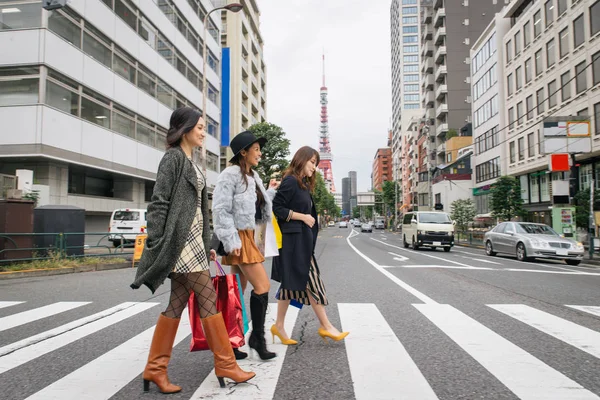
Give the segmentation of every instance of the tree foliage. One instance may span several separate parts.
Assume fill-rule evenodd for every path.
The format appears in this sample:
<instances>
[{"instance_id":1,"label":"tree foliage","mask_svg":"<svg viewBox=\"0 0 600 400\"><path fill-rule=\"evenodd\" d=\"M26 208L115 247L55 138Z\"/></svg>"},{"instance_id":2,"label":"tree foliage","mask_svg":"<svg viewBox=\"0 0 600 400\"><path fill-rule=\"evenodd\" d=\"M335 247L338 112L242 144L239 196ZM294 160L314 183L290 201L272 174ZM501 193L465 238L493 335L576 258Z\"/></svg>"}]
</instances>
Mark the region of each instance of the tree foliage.
<instances>
[{"instance_id":1,"label":"tree foliage","mask_svg":"<svg viewBox=\"0 0 600 400\"><path fill-rule=\"evenodd\" d=\"M261 149L262 155L261 161L256 169L264 183L267 184L273 175L279 170L282 174L289 164L287 158L290 154L290 140L286 138L286 133L277 125L266 122L255 124L248 129L258 138L264 137L268 140L265 146Z\"/></svg>"},{"instance_id":2,"label":"tree foliage","mask_svg":"<svg viewBox=\"0 0 600 400\"><path fill-rule=\"evenodd\" d=\"M316 172L316 182L315 189L313 193L313 200L315 203L316 210L319 215L324 215L326 214L331 217L338 217L341 215L341 211L335 203L335 199L333 195L328 192L324 179L320 172Z\"/></svg>"},{"instance_id":3,"label":"tree foliage","mask_svg":"<svg viewBox=\"0 0 600 400\"><path fill-rule=\"evenodd\" d=\"M590 188L584 190L577 193L574 198L576 206L575 217L576 226L580 228L589 229L590 203ZM600 211L600 191L595 189L594 196L594 211Z\"/></svg>"},{"instance_id":4,"label":"tree foliage","mask_svg":"<svg viewBox=\"0 0 600 400\"><path fill-rule=\"evenodd\" d=\"M503 221L509 221L514 217L521 217L524 215L523 202L521 195L520 181L512 176L501 176L493 186L491 190L490 209L493 216Z\"/></svg>"},{"instance_id":5,"label":"tree foliage","mask_svg":"<svg viewBox=\"0 0 600 400\"><path fill-rule=\"evenodd\" d=\"M446 134L446 140L448 140L454 137L456 137L458 136L458 132L454 129L449 129L447 133Z\"/></svg>"},{"instance_id":6,"label":"tree foliage","mask_svg":"<svg viewBox=\"0 0 600 400\"><path fill-rule=\"evenodd\" d=\"M473 221L477 213L475 205L471 199L458 199L451 204L451 217L456 223L457 227L459 231L466 231L468 227Z\"/></svg>"}]
</instances>

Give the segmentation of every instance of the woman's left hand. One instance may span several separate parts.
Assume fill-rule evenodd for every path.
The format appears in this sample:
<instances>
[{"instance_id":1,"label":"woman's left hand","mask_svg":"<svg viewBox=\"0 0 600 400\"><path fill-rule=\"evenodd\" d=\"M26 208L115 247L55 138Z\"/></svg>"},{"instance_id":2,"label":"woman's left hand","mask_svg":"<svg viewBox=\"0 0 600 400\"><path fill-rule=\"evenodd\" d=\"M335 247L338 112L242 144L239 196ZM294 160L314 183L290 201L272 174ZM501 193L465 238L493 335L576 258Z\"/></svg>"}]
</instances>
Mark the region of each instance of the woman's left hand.
<instances>
[{"instance_id":1,"label":"woman's left hand","mask_svg":"<svg viewBox=\"0 0 600 400\"><path fill-rule=\"evenodd\" d=\"M211 249L210 252L210 256L209 254L210 261L216 261L217 259L217 254L215 250Z\"/></svg>"},{"instance_id":2,"label":"woman's left hand","mask_svg":"<svg viewBox=\"0 0 600 400\"><path fill-rule=\"evenodd\" d=\"M275 179L271 179L269 185L269 189L278 189L280 182Z\"/></svg>"}]
</instances>

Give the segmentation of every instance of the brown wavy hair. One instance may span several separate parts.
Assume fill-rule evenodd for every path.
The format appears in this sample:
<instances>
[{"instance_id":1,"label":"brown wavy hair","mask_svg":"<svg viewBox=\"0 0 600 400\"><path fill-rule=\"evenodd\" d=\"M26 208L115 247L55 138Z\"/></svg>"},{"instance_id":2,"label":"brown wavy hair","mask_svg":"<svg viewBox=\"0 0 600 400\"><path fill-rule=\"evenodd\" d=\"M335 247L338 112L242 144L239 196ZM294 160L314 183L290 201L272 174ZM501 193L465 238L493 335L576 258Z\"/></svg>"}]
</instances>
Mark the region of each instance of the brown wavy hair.
<instances>
[{"instance_id":1,"label":"brown wavy hair","mask_svg":"<svg viewBox=\"0 0 600 400\"><path fill-rule=\"evenodd\" d=\"M315 187L317 170L310 178L301 176L306 165L313 157L316 157L316 163L318 167L320 160L319 152L310 146L303 146L294 155L292 160L283 177L291 176L295 177L300 187L313 193Z\"/></svg>"}]
</instances>

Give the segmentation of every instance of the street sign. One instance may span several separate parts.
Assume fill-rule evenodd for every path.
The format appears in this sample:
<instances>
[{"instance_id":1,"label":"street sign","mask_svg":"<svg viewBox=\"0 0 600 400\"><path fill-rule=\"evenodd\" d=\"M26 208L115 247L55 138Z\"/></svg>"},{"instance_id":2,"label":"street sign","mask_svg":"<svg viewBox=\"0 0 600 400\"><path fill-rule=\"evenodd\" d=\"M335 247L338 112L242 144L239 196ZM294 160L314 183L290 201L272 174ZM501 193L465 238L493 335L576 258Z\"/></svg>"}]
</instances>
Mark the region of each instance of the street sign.
<instances>
[{"instance_id":1,"label":"street sign","mask_svg":"<svg viewBox=\"0 0 600 400\"><path fill-rule=\"evenodd\" d=\"M135 242L134 253L132 261L132 268L134 267L136 262L140 260L146 243L147 238L148 234L141 234L136 236Z\"/></svg>"}]
</instances>

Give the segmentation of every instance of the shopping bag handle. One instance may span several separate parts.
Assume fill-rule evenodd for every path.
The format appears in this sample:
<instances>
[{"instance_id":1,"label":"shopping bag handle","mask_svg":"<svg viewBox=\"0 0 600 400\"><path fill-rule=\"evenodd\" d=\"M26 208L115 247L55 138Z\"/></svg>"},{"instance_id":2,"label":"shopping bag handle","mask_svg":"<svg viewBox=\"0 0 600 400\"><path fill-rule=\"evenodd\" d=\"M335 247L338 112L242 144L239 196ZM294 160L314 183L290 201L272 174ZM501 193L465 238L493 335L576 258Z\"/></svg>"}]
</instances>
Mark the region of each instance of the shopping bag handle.
<instances>
[{"instance_id":1,"label":"shopping bag handle","mask_svg":"<svg viewBox=\"0 0 600 400\"><path fill-rule=\"evenodd\" d=\"M217 267L217 275L221 275L222 276L226 275L224 270L223 269L221 265L218 261L219 260L215 260L215 263Z\"/></svg>"}]
</instances>

